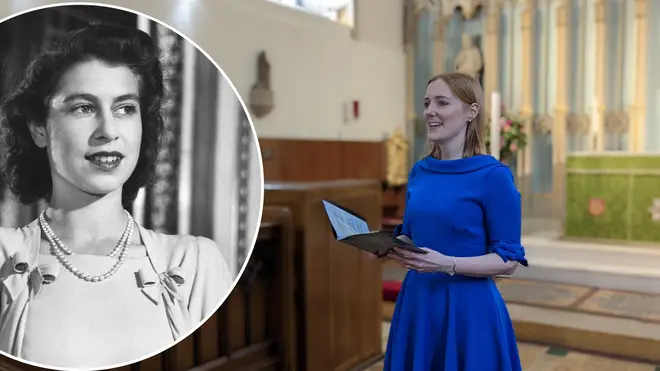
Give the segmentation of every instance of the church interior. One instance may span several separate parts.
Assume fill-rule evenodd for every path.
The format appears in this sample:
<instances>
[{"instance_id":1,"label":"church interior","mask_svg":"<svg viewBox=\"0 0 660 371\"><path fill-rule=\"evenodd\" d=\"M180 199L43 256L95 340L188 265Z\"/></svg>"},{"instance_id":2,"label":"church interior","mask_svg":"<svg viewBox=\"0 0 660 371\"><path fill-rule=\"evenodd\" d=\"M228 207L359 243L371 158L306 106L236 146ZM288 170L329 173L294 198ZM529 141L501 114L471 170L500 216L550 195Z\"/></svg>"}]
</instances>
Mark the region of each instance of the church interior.
<instances>
[{"instance_id":1,"label":"church interior","mask_svg":"<svg viewBox=\"0 0 660 371\"><path fill-rule=\"evenodd\" d=\"M581 371L660 370L660 140L660 83L652 66L660 59L660 38L653 22L660 20L660 0L169 0L108 0L103 3L127 7L159 19L189 37L220 66L242 98L258 137L264 184L261 223L254 236L255 245L238 284L221 309L194 334L162 354L120 369L125 370L315 370L383 370L384 351L394 306L406 270L393 263L370 259L363 253L334 239L321 200L329 199L361 214L374 229L391 229L401 221L405 205L407 175L413 163L425 153L426 136L422 99L430 76L456 70L479 77L486 94L485 108L491 153L510 167L523 201L523 241L530 266L519 268L513 276L496 279L512 318L524 371L561 370ZM17 2L1 0L0 16L56 1L34 0ZM211 235L223 225L205 225L203 213L198 221ZM28 367L7 360L7 369L22 370ZM195 189L207 193L201 180ZM199 94L202 110L209 106ZM200 126L214 126L213 119Z\"/></svg>"}]
</instances>

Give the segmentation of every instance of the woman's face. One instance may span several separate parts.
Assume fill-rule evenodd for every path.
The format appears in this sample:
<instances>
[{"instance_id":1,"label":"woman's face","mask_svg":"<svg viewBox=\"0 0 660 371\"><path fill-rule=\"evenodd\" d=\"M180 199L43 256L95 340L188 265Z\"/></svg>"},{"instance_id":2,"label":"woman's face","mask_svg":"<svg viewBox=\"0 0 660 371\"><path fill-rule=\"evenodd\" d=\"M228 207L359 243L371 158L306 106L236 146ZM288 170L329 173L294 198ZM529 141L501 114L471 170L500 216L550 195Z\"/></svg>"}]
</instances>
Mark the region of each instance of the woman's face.
<instances>
[{"instance_id":1,"label":"woman's face","mask_svg":"<svg viewBox=\"0 0 660 371\"><path fill-rule=\"evenodd\" d=\"M426 119L428 127L428 139L434 143L442 144L465 133L467 125L471 115L466 104L456 97L455 97L450 88L442 79L437 79L428 85L424 102L424 115Z\"/></svg>"},{"instance_id":2,"label":"woman's face","mask_svg":"<svg viewBox=\"0 0 660 371\"><path fill-rule=\"evenodd\" d=\"M47 148L53 180L53 188L54 194L60 188L75 188L88 194L100 196L121 188L135 169L140 153L142 126L139 102L139 82L137 77L125 66L111 66L96 59L74 65L63 76L49 103L45 129L36 134L33 127L33 136L38 146Z\"/></svg>"}]
</instances>

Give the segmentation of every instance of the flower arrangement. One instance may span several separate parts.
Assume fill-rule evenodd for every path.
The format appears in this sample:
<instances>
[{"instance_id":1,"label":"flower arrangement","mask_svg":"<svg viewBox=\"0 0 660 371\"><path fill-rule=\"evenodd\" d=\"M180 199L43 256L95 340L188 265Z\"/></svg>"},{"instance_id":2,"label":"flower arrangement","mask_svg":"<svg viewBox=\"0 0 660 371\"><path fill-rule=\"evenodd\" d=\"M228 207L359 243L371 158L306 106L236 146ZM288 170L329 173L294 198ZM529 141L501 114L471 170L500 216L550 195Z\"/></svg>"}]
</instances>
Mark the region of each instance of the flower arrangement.
<instances>
[{"instance_id":1,"label":"flower arrangement","mask_svg":"<svg viewBox=\"0 0 660 371\"><path fill-rule=\"evenodd\" d=\"M506 162L512 158L518 150L525 148L527 141L527 136L524 130L523 120L512 114L506 112L503 107L500 122L500 161ZM491 146L489 129L485 139L486 143L486 147L489 153Z\"/></svg>"}]
</instances>

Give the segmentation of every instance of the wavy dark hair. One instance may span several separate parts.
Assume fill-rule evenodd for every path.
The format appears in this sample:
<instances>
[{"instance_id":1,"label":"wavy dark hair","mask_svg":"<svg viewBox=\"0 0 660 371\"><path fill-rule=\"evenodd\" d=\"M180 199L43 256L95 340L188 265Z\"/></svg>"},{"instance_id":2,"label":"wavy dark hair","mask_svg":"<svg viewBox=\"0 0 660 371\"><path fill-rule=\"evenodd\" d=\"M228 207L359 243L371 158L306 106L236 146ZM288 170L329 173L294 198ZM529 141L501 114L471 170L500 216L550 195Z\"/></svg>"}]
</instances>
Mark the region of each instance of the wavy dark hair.
<instances>
[{"instance_id":1,"label":"wavy dark hair","mask_svg":"<svg viewBox=\"0 0 660 371\"><path fill-rule=\"evenodd\" d=\"M123 187L122 202L126 209L134 201L140 188L152 182L165 128L161 112L164 93L163 70L159 59L160 52L152 38L148 34L137 29L101 24L93 24L66 35L32 61L18 87L0 102L0 119L2 123L3 152L0 168L5 182L21 203L28 205L42 199L49 201L52 193L51 171L46 150L35 145L29 129L29 123L45 125L48 113L48 103L58 86L63 75L76 64L92 60L98 60L113 66L126 66L138 77L140 102L143 131L139 158L135 169Z\"/></svg>"}]
</instances>

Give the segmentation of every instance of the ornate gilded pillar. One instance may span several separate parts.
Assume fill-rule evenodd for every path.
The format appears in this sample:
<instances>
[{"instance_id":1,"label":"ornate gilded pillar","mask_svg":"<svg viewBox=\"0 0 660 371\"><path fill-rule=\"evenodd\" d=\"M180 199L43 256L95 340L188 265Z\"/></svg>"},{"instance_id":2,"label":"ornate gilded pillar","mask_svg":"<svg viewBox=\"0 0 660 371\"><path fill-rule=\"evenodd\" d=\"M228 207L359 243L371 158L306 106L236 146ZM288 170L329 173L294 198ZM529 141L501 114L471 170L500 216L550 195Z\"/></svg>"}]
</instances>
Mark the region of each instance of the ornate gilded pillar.
<instances>
[{"instance_id":1,"label":"ornate gilded pillar","mask_svg":"<svg viewBox=\"0 0 660 371\"><path fill-rule=\"evenodd\" d=\"M532 168L533 124L533 83L532 76L533 54L533 33L534 11L534 0L518 0L518 6L523 7L520 16L519 22L521 29L521 63L521 87L520 114L524 122L524 129L528 136L527 141L527 145L522 152L517 165L519 186L521 190L523 211L523 215L529 214L533 207L531 182Z\"/></svg>"},{"instance_id":2,"label":"ornate gilded pillar","mask_svg":"<svg viewBox=\"0 0 660 371\"><path fill-rule=\"evenodd\" d=\"M606 114L605 95L606 84L605 80L607 56L606 52L607 44L607 23L606 16L607 6L606 2L610 0L595 0L594 7L595 12L596 32L595 85L595 92L598 116L598 122L594 123L595 127L594 150L601 153L604 149L605 137L605 121L604 119Z\"/></svg>"},{"instance_id":3,"label":"ornate gilded pillar","mask_svg":"<svg viewBox=\"0 0 660 371\"><path fill-rule=\"evenodd\" d=\"M586 0L581 0L579 8L578 20L578 28L577 49L578 53L577 58L577 76L586 76L587 46L587 33L588 15L586 9L587 5L583 2ZM577 98L576 113L585 115L586 116L588 108L584 104L586 97L586 87L585 78L578 78L576 82L577 93L576 96Z\"/></svg>"},{"instance_id":4,"label":"ornate gilded pillar","mask_svg":"<svg viewBox=\"0 0 660 371\"><path fill-rule=\"evenodd\" d=\"M635 0L636 41L637 53L636 66L634 106L632 108L632 130L631 137L634 138L632 142L631 151L640 153L645 151L646 121L646 96L647 88L646 84L647 74L647 66L648 24L649 0Z\"/></svg>"},{"instance_id":5,"label":"ornate gilded pillar","mask_svg":"<svg viewBox=\"0 0 660 371\"><path fill-rule=\"evenodd\" d=\"M626 22L626 4L622 0L608 3L609 9L608 14L619 13L618 22L613 21L608 26L610 37L608 37L607 44L609 48L615 48L614 60L611 60L609 65L611 70L606 71L607 80L607 85L604 90L611 92L613 99L613 104L607 104L608 110L605 116L604 127L604 135L607 140L603 147L605 151L632 151L634 146L635 138L630 119L631 115L630 109L626 109L623 105L623 92L625 88L624 73L625 71L624 62L627 56L624 51ZM616 39L612 40L612 34L616 34ZM626 140L623 140L628 133Z\"/></svg>"},{"instance_id":6,"label":"ornate gilded pillar","mask_svg":"<svg viewBox=\"0 0 660 371\"><path fill-rule=\"evenodd\" d=\"M491 94L499 90L499 77L500 71L499 67L500 39L499 35L500 31L501 15L502 5L501 0L490 0L487 4L487 10L485 44L485 52L484 65L485 67L484 72L485 112L491 112Z\"/></svg>"},{"instance_id":7,"label":"ornate gilded pillar","mask_svg":"<svg viewBox=\"0 0 660 371\"><path fill-rule=\"evenodd\" d=\"M565 172L566 146L567 140L566 135L568 104L568 90L567 86L568 78L567 72L568 64L568 43L569 38L568 27L570 4L568 0L557 0L556 16L556 40L557 44L556 57L556 78L557 76L555 116L553 132L553 194L556 201L554 204L557 207L555 215L563 215L564 211L563 204L564 194Z\"/></svg>"},{"instance_id":8,"label":"ornate gilded pillar","mask_svg":"<svg viewBox=\"0 0 660 371\"><path fill-rule=\"evenodd\" d=\"M591 149L592 143L592 132L590 128L590 116L588 113L588 105L585 105L586 93L586 87L585 78L579 78L574 81L576 93L575 111L568 114L566 121L566 139L571 141L571 146L566 148L566 152L570 152L587 151ZM579 6L578 13L573 15L577 21L577 38L573 42L577 43L577 61L574 67L577 76L586 76L587 62L587 31L588 17L585 0L579 0ZM569 53L573 48L568 48Z\"/></svg>"}]
</instances>

